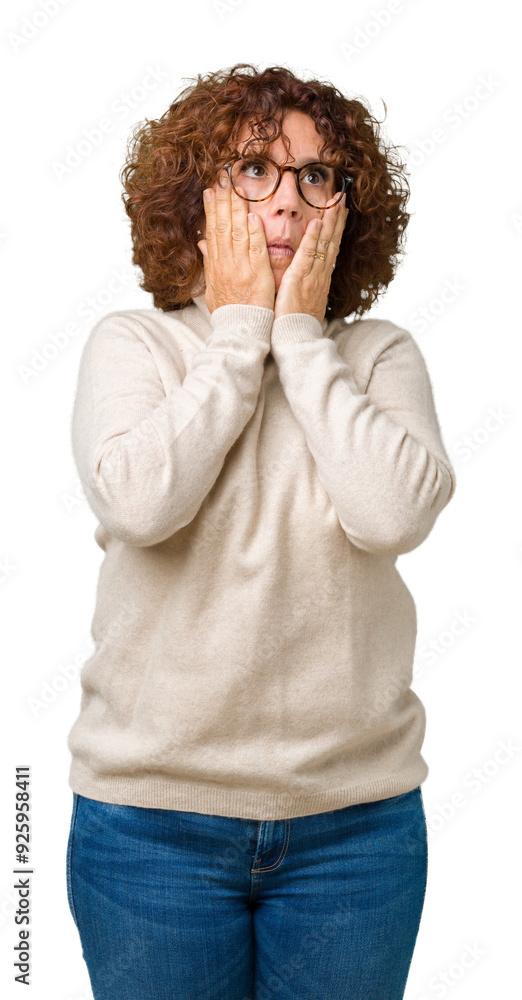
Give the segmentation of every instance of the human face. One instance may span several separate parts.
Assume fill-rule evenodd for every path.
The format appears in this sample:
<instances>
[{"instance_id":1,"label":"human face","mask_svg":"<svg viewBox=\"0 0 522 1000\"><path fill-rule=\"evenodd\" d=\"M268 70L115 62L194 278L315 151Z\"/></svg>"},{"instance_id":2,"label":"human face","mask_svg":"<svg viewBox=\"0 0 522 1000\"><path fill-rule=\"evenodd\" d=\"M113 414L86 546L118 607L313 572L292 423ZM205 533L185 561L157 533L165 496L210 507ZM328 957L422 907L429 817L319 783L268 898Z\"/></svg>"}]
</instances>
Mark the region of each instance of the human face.
<instances>
[{"instance_id":1,"label":"human face","mask_svg":"<svg viewBox=\"0 0 522 1000\"><path fill-rule=\"evenodd\" d=\"M310 219L323 217L326 210L310 207L299 195L294 175L289 170L283 174L276 192L269 198L261 202L245 201L249 212L256 214L262 221L277 293L284 273L290 264L305 232ZM280 166L291 165L297 167L320 159L318 151L323 141L317 132L312 118L301 111L291 109L285 113L283 129L289 141L288 157L281 136L271 144L266 154ZM240 154L252 132L244 125L239 135L237 146ZM277 238L291 240L291 249L270 247L270 243Z\"/></svg>"}]
</instances>

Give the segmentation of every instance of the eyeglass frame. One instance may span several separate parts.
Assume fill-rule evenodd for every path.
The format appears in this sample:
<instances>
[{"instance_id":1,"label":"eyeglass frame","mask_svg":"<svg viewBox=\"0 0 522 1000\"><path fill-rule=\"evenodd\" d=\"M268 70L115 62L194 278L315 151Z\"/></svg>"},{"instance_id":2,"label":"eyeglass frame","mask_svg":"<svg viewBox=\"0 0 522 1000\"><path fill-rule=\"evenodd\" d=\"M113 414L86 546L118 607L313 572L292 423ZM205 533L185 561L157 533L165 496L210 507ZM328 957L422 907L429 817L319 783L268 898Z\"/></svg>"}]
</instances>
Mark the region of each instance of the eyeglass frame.
<instances>
[{"instance_id":1,"label":"eyeglass frame","mask_svg":"<svg viewBox=\"0 0 522 1000\"><path fill-rule=\"evenodd\" d=\"M347 205L348 193L348 184L353 183L354 178L341 168L337 167L331 168L340 172L342 179L342 189L340 197L331 205L320 207L314 205L307 200L301 190L298 176L300 172L308 167L318 164L328 166L319 160L312 161L297 168L291 165L282 167L269 157L259 155L257 159L267 161L275 166L278 172L278 179L275 187L271 194L259 199L246 198L237 192L232 180L231 171L234 164L242 159L248 160L249 159L255 160L255 156L243 157L240 155L223 165L222 169L226 169L232 187L239 197L252 202L261 202L273 196L277 190L281 182L282 176L285 171L290 171L294 174L296 186L300 197L310 206L320 211L335 207L342 199L346 194L345 204Z\"/></svg>"}]
</instances>

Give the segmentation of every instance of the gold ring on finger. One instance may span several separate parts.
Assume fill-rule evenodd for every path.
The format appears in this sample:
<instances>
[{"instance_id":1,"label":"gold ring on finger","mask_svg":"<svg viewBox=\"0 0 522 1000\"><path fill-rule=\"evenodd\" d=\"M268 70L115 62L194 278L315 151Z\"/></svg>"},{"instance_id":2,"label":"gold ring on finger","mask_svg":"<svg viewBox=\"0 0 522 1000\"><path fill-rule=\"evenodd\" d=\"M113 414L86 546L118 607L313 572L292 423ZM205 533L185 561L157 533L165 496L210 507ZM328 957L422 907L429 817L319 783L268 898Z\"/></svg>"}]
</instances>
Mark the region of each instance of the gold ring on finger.
<instances>
[{"instance_id":1,"label":"gold ring on finger","mask_svg":"<svg viewBox=\"0 0 522 1000\"><path fill-rule=\"evenodd\" d=\"M314 252L314 258L319 258L323 260L325 259L326 255L325 253L319 252Z\"/></svg>"}]
</instances>

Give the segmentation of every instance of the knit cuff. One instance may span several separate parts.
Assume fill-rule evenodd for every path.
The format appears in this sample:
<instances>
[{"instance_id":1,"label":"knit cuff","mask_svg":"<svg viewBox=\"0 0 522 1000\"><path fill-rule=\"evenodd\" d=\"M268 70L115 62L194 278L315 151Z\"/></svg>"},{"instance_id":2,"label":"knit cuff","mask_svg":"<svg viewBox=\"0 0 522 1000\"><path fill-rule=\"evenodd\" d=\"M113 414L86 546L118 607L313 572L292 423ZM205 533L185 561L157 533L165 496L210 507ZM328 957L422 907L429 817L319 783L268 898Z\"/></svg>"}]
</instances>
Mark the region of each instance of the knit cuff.
<instances>
[{"instance_id":1,"label":"knit cuff","mask_svg":"<svg viewBox=\"0 0 522 1000\"><path fill-rule=\"evenodd\" d=\"M293 343L318 339L322 339L323 335L323 329L321 324L318 319L307 313L294 313L283 315L274 319L271 337L271 345L277 347L278 344Z\"/></svg>"},{"instance_id":2,"label":"knit cuff","mask_svg":"<svg viewBox=\"0 0 522 1000\"><path fill-rule=\"evenodd\" d=\"M215 309L210 316L211 329L224 335L234 332L246 337L253 337L269 345L271 332L274 316L273 310L255 305L237 304L227 304Z\"/></svg>"}]
</instances>

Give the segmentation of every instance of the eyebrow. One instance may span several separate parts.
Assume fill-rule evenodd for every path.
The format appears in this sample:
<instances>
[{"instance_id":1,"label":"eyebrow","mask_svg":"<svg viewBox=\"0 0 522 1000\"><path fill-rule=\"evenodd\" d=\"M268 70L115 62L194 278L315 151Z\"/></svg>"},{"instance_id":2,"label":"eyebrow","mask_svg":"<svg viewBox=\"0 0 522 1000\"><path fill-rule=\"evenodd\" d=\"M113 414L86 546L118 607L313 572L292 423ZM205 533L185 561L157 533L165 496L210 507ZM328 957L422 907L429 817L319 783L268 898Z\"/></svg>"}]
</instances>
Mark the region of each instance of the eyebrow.
<instances>
[{"instance_id":1,"label":"eyebrow","mask_svg":"<svg viewBox=\"0 0 522 1000\"><path fill-rule=\"evenodd\" d=\"M300 163L296 162L292 164L283 164L286 165L292 165L298 169L307 164L315 162L322 162L318 154L316 154L308 158L304 158ZM255 146L250 148L247 152L247 156L260 155L267 156L267 154L262 154L260 149L256 149ZM274 157L267 157L272 159ZM283 166L281 163L279 166Z\"/></svg>"}]
</instances>

